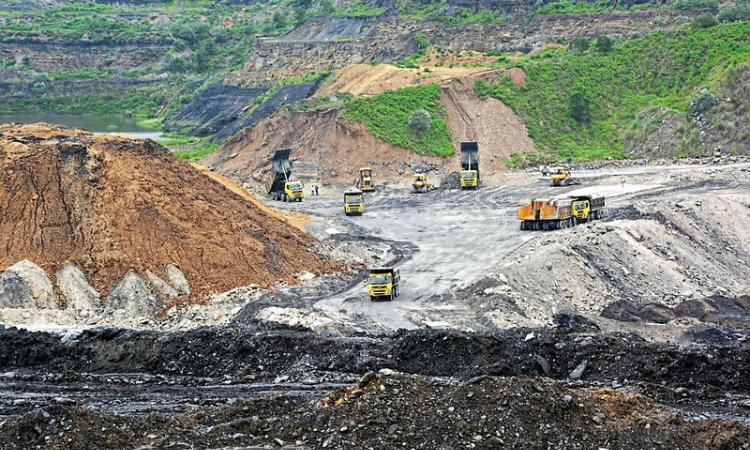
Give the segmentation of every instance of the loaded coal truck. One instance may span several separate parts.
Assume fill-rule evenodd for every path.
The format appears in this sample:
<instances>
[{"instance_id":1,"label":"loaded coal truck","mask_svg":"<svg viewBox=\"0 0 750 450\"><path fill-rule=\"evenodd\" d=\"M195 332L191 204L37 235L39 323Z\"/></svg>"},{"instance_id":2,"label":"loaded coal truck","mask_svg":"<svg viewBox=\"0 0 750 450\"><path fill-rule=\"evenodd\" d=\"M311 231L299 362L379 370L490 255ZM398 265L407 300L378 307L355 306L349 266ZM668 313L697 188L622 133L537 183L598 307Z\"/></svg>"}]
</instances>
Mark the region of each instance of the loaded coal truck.
<instances>
[{"instance_id":1,"label":"loaded coal truck","mask_svg":"<svg viewBox=\"0 0 750 450\"><path fill-rule=\"evenodd\" d=\"M267 183L269 196L274 200L281 201L302 201L304 197L304 184L300 181L291 181L291 164L289 157L291 153L291 149L281 149L274 152L271 170L269 174Z\"/></svg>"},{"instance_id":2,"label":"loaded coal truck","mask_svg":"<svg viewBox=\"0 0 750 450\"><path fill-rule=\"evenodd\" d=\"M370 299L374 301L380 299L392 300L400 294L400 274L399 269L391 267L370 268L368 282L368 292Z\"/></svg>"},{"instance_id":3,"label":"loaded coal truck","mask_svg":"<svg viewBox=\"0 0 750 450\"><path fill-rule=\"evenodd\" d=\"M479 162L478 143L475 141L464 141L460 143L461 159L461 167L460 184L462 189L478 189L480 181L479 170Z\"/></svg>"},{"instance_id":4,"label":"loaded coal truck","mask_svg":"<svg viewBox=\"0 0 750 450\"><path fill-rule=\"evenodd\" d=\"M363 194L360 190L349 190L344 193L344 211L346 216L357 215L362 215L364 211L365 207L365 202Z\"/></svg>"},{"instance_id":5,"label":"loaded coal truck","mask_svg":"<svg viewBox=\"0 0 750 450\"><path fill-rule=\"evenodd\" d=\"M600 219L603 214L605 203L604 197L598 196L576 196L552 200L534 199L528 204L521 207L517 210L517 218L521 221L520 230L554 230L572 227L580 223Z\"/></svg>"}]
</instances>

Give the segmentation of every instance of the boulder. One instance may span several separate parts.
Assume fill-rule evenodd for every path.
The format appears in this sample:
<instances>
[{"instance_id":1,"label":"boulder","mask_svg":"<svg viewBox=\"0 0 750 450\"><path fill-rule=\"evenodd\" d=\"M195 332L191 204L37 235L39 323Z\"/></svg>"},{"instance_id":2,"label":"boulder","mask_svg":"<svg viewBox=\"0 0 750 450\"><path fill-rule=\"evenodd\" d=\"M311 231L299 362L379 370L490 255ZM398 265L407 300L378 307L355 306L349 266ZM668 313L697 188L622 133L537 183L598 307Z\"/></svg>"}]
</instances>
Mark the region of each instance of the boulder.
<instances>
[{"instance_id":1,"label":"boulder","mask_svg":"<svg viewBox=\"0 0 750 450\"><path fill-rule=\"evenodd\" d=\"M10 271L0 272L0 307L5 308L34 308L35 302L31 291L23 279L17 273Z\"/></svg>"},{"instance_id":2,"label":"boulder","mask_svg":"<svg viewBox=\"0 0 750 450\"><path fill-rule=\"evenodd\" d=\"M169 264L166 268L170 284L181 294L190 295L190 289L189 284L183 273L177 266L173 264Z\"/></svg>"},{"instance_id":3,"label":"boulder","mask_svg":"<svg viewBox=\"0 0 750 450\"><path fill-rule=\"evenodd\" d=\"M81 311L88 311L97 308L100 304L100 295L88 282L84 274L75 265L68 263L61 269L56 274L58 288L62 295L65 301L66 308Z\"/></svg>"},{"instance_id":4,"label":"boulder","mask_svg":"<svg viewBox=\"0 0 750 450\"><path fill-rule=\"evenodd\" d=\"M169 284L153 273L149 271L146 271L146 275L148 283L149 283L154 291L162 298L175 298L179 296L179 293L171 286Z\"/></svg>"},{"instance_id":5,"label":"boulder","mask_svg":"<svg viewBox=\"0 0 750 450\"><path fill-rule=\"evenodd\" d=\"M22 260L7 269L7 271L16 273L25 283L31 292L34 300L36 308L45 309L57 309L57 301L52 282L42 268L30 261L26 260Z\"/></svg>"},{"instance_id":6,"label":"boulder","mask_svg":"<svg viewBox=\"0 0 750 450\"><path fill-rule=\"evenodd\" d=\"M133 272L129 271L114 285L106 299L105 305L112 309L128 311L129 315L143 317L154 317L162 307L162 304L154 293L143 279Z\"/></svg>"}]
</instances>

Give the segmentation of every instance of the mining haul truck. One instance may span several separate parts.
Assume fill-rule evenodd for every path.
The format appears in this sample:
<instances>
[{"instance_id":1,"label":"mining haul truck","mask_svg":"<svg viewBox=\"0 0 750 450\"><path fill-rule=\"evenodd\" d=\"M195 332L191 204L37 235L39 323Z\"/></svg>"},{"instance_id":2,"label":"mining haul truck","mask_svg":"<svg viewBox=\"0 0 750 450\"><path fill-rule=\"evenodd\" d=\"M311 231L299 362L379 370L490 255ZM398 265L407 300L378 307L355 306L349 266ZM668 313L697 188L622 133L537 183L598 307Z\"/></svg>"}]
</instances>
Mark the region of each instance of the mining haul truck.
<instances>
[{"instance_id":1,"label":"mining haul truck","mask_svg":"<svg viewBox=\"0 0 750 450\"><path fill-rule=\"evenodd\" d=\"M375 185L373 179L372 172L371 168L366 167L359 169L359 178L357 184L359 188L362 192L370 192L375 190Z\"/></svg>"},{"instance_id":2,"label":"mining haul truck","mask_svg":"<svg viewBox=\"0 0 750 450\"><path fill-rule=\"evenodd\" d=\"M391 267L370 268L368 282L368 293L371 300L385 299L392 300L399 295L400 287L400 273L398 269Z\"/></svg>"},{"instance_id":3,"label":"mining haul truck","mask_svg":"<svg viewBox=\"0 0 750 450\"><path fill-rule=\"evenodd\" d=\"M364 198L361 191L357 190L349 191L344 193L344 211L346 216L357 215L362 215L364 211L365 207L365 203Z\"/></svg>"},{"instance_id":4,"label":"mining haul truck","mask_svg":"<svg viewBox=\"0 0 750 450\"><path fill-rule=\"evenodd\" d=\"M479 170L479 162L478 143L474 141L464 141L460 143L461 159L461 170L460 184L463 189L478 189L480 181Z\"/></svg>"},{"instance_id":5,"label":"mining haul truck","mask_svg":"<svg viewBox=\"0 0 750 450\"><path fill-rule=\"evenodd\" d=\"M571 227L580 223L598 219L602 217L605 201L604 197L583 196L572 197L552 200L534 199L528 204L521 207L517 210L517 216L521 223L521 230L554 230Z\"/></svg>"},{"instance_id":6,"label":"mining haul truck","mask_svg":"<svg viewBox=\"0 0 750 450\"><path fill-rule=\"evenodd\" d=\"M288 160L292 149L281 149L274 153L272 164L272 169L268 177L268 194L273 200L284 201L302 201L304 197L304 186L302 182L298 181L291 181L291 162Z\"/></svg>"},{"instance_id":7,"label":"mining haul truck","mask_svg":"<svg viewBox=\"0 0 750 450\"><path fill-rule=\"evenodd\" d=\"M424 193L434 189L434 184L428 181L427 174L420 173L414 175L412 179L412 183L413 191L417 193Z\"/></svg>"}]
</instances>

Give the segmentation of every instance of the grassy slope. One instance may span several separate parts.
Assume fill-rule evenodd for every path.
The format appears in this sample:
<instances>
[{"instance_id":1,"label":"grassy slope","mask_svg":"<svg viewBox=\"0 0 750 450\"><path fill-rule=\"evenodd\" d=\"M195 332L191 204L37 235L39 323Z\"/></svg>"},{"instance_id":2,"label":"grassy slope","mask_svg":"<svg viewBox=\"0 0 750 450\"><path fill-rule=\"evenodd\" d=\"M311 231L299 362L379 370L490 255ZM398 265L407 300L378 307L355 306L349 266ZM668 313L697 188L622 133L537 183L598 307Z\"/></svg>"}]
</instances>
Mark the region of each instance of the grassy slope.
<instances>
[{"instance_id":1,"label":"grassy slope","mask_svg":"<svg viewBox=\"0 0 750 450\"><path fill-rule=\"evenodd\" d=\"M476 87L481 97L493 96L508 104L525 122L535 143L561 159L589 160L609 157L623 158L623 132L639 112L650 106L660 106L687 113L690 102L702 87L715 85L729 69L750 61L750 22L737 22L698 30L686 28L669 32L658 32L640 39L618 40L610 52L602 53L593 48L583 52L568 50L552 50L518 63L527 71L528 78L526 87L513 86L509 79L494 85L478 82ZM592 117L590 123L578 124L570 114L570 95L573 90L584 91L591 99Z\"/></svg>"},{"instance_id":2,"label":"grassy slope","mask_svg":"<svg viewBox=\"0 0 750 450\"><path fill-rule=\"evenodd\" d=\"M453 148L450 134L444 119L444 109L440 101L440 87L434 84L412 87L389 91L370 97L361 97L348 103L341 115L347 120L365 124L373 135L387 142L413 151L420 154L432 154L442 156L448 156L453 154ZM420 135L410 130L408 124L411 115L420 108L430 112L432 124L429 130Z\"/></svg>"}]
</instances>

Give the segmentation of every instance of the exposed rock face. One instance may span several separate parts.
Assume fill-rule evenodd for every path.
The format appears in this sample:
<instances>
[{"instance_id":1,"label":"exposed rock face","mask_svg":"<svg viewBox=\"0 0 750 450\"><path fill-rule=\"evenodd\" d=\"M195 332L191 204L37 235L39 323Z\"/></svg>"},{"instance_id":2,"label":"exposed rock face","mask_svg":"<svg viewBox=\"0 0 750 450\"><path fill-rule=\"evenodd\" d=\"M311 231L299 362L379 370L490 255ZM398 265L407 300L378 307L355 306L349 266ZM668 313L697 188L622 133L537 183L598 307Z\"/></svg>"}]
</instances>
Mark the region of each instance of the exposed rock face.
<instances>
[{"instance_id":1,"label":"exposed rock face","mask_svg":"<svg viewBox=\"0 0 750 450\"><path fill-rule=\"evenodd\" d=\"M165 298L172 299L180 296L176 289L171 286L166 282L156 275L150 271L146 271L146 276L147 280L150 285L156 292L160 297Z\"/></svg>"},{"instance_id":2,"label":"exposed rock face","mask_svg":"<svg viewBox=\"0 0 750 450\"><path fill-rule=\"evenodd\" d=\"M93 310L100 306L100 295L88 282L83 272L75 266L71 264L67 264L57 272L57 285L64 298L67 308L79 311L88 311Z\"/></svg>"},{"instance_id":3,"label":"exposed rock face","mask_svg":"<svg viewBox=\"0 0 750 450\"><path fill-rule=\"evenodd\" d=\"M232 136L244 128L252 126L277 111L282 105L295 103L314 94L319 84L319 80L310 83L290 84L278 89L259 105L253 106L256 99L268 91L267 87L251 88L245 88L229 85L216 85L204 91L190 104L166 118L164 122L165 129L196 136L212 136L218 140L223 140Z\"/></svg>"},{"instance_id":4,"label":"exposed rock face","mask_svg":"<svg viewBox=\"0 0 750 450\"><path fill-rule=\"evenodd\" d=\"M190 295L190 287L187 280L182 272L178 267L173 264L169 264L167 267L167 275L172 286L178 291L182 294L186 295Z\"/></svg>"},{"instance_id":5,"label":"exposed rock face","mask_svg":"<svg viewBox=\"0 0 750 450\"><path fill-rule=\"evenodd\" d=\"M11 308L24 308L33 307L35 302L30 289L19 275L12 271L0 272L0 307Z\"/></svg>"},{"instance_id":6,"label":"exposed rock face","mask_svg":"<svg viewBox=\"0 0 750 450\"><path fill-rule=\"evenodd\" d=\"M106 306L113 309L126 311L129 316L138 317L153 317L162 309L163 305L156 296L143 279L131 271L126 274L112 289L106 299Z\"/></svg>"},{"instance_id":7,"label":"exposed rock face","mask_svg":"<svg viewBox=\"0 0 750 450\"><path fill-rule=\"evenodd\" d=\"M37 308L46 309L57 309L57 304L56 297L53 288L53 284L45 272L39 266L28 260L23 260L8 268L6 272L12 272L18 275L25 283L28 287L31 293Z\"/></svg>"}]
</instances>

